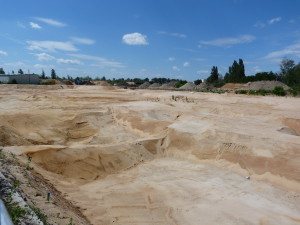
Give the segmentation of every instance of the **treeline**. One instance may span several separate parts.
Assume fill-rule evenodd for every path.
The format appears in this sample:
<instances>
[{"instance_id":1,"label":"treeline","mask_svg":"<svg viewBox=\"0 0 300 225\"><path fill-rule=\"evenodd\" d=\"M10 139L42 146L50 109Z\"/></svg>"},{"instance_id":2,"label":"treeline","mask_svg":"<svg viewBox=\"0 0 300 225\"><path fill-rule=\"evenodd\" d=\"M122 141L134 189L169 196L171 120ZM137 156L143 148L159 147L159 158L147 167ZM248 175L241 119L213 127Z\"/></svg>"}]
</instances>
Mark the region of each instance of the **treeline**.
<instances>
[{"instance_id":1,"label":"treeline","mask_svg":"<svg viewBox=\"0 0 300 225\"><path fill-rule=\"evenodd\" d=\"M289 86L295 88L300 88L300 63L296 64L294 60L285 58L280 62L280 73L275 73L271 71L269 72L259 72L254 75L246 76L245 73L245 67L242 59L239 59L239 61L234 60L233 64L229 67L228 71L223 78L221 74L219 74L217 66L213 66L211 70L210 76L206 80L206 82L211 84L217 87L226 83L244 83L258 81L270 81L274 80L283 82Z\"/></svg>"},{"instance_id":2,"label":"treeline","mask_svg":"<svg viewBox=\"0 0 300 225\"><path fill-rule=\"evenodd\" d=\"M229 68L224 77L219 73L217 66L213 66L209 77L205 81L211 84L216 87L220 87L227 83L244 83L258 81L270 81L274 80L281 81L291 87L295 88L300 89L300 63L296 64L294 60L285 58L280 63L280 73L268 72L260 72L253 75L246 76L244 63L242 59L237 60L239 61L234 60L233 64ZM79 77L74 78L70 76L60 78L56 73L54 69L51 69L51 74L49 78L45 73L43 69L40 78L43 79L50 79L77 80L82 80L86 81L99 80L107 81L107 82L118 85L127 85L131 81L133 86L139 86L145 82L154 83L164 84L173 81L177 82L175 86L179 87L183 85L188 82L186 80L165 78L161 77L156 77L151 79L147 78L142 79L140 78L117 78L107 79L106 76L93 78L89 76ZM198 85L203 81L200 79L198 79L193 82ZM4 69L0 67L0 74L5 74ZM22 69L19 69L17 74L24 74ZM15 74L13 70L11 74Z\"/></svg>"}]
</instances>

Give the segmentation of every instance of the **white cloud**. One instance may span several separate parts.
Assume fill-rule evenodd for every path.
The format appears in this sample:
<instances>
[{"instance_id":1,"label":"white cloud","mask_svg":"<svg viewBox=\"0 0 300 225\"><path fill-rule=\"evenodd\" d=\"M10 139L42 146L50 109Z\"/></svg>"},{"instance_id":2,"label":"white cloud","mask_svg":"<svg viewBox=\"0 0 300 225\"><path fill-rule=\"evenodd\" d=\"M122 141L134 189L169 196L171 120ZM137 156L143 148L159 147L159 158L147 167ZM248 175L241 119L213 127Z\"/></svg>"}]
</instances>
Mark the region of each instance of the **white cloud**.
<instances>
[{"instance_id":1,"label":"white cloud","mask_svg":"<svg viewBox=\"0 0 300 225\"><path fill-rule=\"evenodd\" d=\"M7 52L0 50L0 55L7 56L9 54Z\"/></svg>"},{"instance_id":2,"label":"white cloud","mask_svg":"<svg viewBox=\"0 0 300 225\"><path fill-rule=\"evenodd\" d=\"M29 45L28 49L31 50L49 51L51 51L53 52L57 50L68 51L78 51L78 50L72 43L68 42L47 41L46 41L27 41L27 42Z\"/></svg>"},{"instance_id":3,"label":"white cloud","mask_svg":"<svg viewBox=\"0 0 300 225\"><path fill-rule=\"evenodd\" d=\"M164 31L161 31L157 33L162 34L163 34L175 37L184 38L188 37L187 36L187 35L179 33L172 33Z\"/></svg>"},{"instance_id":4,"label":"white cloud","mask_svg":"<svg viewBox=\"0 0 300 225\"><path fill-rule=\"evenodd\" d=\"M42 27L36 23L31 22L29 23L31 27L31 28L36 29L41 29Z\"/></svg>"},{"instance_id":5,"label":"white cloud","mask_svg":"<svg viewBox=\"0 0 300 225\"><path fill-rule=\"evenodd\" d=\"M275 17L277 18L273 18L268 21L268 24L273 24L278 22L282 20L282 18L280 17Z\"/></svg>"},{"instance_id":6,"label":"white cloud","mask_svg":"<svg viewBox=\"0 0 300 225\"><path fill-rule=\"evenodd\" d=\"M187 67L191 64L188 62L184 62L183 66L186 67Z\"/></svg>"},{"instance_id":7,"label":"white cloud","mask_svg":"<svg viewBox=\"0 0 300 225\"><path fill-rule=\"evenodd\" d=\"M35 64L34 67L35 68L41 69L52 68L55 66L51 65L47 65L39 64Z\"/></svg>"},{"instance_id":8,"label":"white cloud","mask_svg":"<svg viewBox=\"0 0 300 225\"><path fill-rule=\"evenodd\" d=\"M176 59L173 57L169 57L168 60L170 61L174 61Z\"/></svg>"},{"instance_id":9,"label":"white cloud","mask_svg":"<svg viewBox=\"0 0 300 225\"><path fill-rule=\"evenodd\" d=\"M48 61L53 60L56 58L48 54L44 53L38 53L40 54L35 54L33 55L37 56L38 60L41 61Z\"/></svg>"},{"instance_id":10,"label":"white cloud","mask_svg":"<svg viewBox=\"0 0 300 225\"><path fill-rule=\"evenodd\" d=\"M267 25L271 25L278 22L282 20L282 18L280 17L275 17L277 18L273 18L267 21L263 22L259 21L255 24L254 23L254 27L261 28L263 28L267 26Z\"/></svg>"},{"instance_id":11,"label":"white cloud","mask_svg":"<svg viewBox=\"0 0 300 225\"><path fill-rule=\"evenodd\" d=\"M207 70L198 70L196 73L200 75L204 74L208 74L210 72Z\"/></svg>"},{"instance_id":12,"label":"white cloud","mask_svg":"<svg viewBox=\"0 0 300 225\"><path fill-rule=\"evenodd\" d=\"M43 22L49 25L57 27L63 27L67 26L67 24L60 22L59 21L47 18L35 17L34 19L38 20L39 21Z\"/></svg>"},{"instance_id":13,"label":"white cloud","mask_svg":"<svg viewBox=\"0 0 300 225\"><path fill-rule=\"evenodd\" d=\"M290 45L281 50L271 52L263 58L267 59L270 59L281 58L288 55L293 56L300 57L300 40L299 40L294 44Z\"/></svg>"},{"instance_id":14,"label":"white cloud","mask_svg":"<svg viewBox=\"0 0 300 225\"><path fill-rule=\"evenodd\" d=\"M265 23L261 22L256 22L258 23L254 24L254 27L261 28L263 28L267 25Z\"/></svg>"},{"instance_id":15,"label":"white cloud","mask_svg":"<svg viewBox=\"0 0 300 225\"><path fill-rule=\"evenodd\" d=\"M71 39L75 42L81 44L91 45L95 43L95 41L91 39L85 38L72 37Z\"/></svg>"},{"instance_id":16,"label":"white cloud","mask_svg":"<svg viewBox=\"0 0 300 225\"><path fill-rule=\"evenodd\" d=\"M123 35L123 38L122 39L125 44L132 45L148 45L149 43L147 41L147 36L136 32L135 33L127 34Z\"/></svg>"},{"instance_id":17,"label":"white cloud","mask_svg":"<svg viewBox=\"0 0 300 225\"><path fill-rule=\"evenodd\" d=\"M18 61L16 62L6 63L3 65L7 66L22 67L26 66L24 65L26 64L20 61Z\"/></svg>"},{"instance_id":18,"label":"white cloud","mask_svg":"<svg viewBox=\"0 0 300 225\"><path fill-rule=\"evenodd\" d=\"M228 46L245 43L249 43L255 40L256 38L255 36L249 35L241 35L241 36L229 38L221 38L208 41L200 41L200 44L207 45L217 46L219 47L224 46Z\"/></svg>"},{"instance_id":19,"label":"white cloud","mask_svg":"<svg viewBox=\"0 0 300 225\"><path fill-rule=\"evenodd\" d=\"M59 58L61 59L57 59L57 63L64 64L75 65L79 65L83 64L82 62L76 59L65 59Z\"/></svg>"},{"instance_id":20,"label":"white cloud","mask_svg":"<svg viewBox=\"0 0 300 225\"><path fill-rule=\"evenodd\" d=\"M180 68L176 67L178 66L174 66L171 68L175 71L180 71Z\"/></svg>"},{"instance_id":21,"label":"white cloud","mask_svg":"<svg viewBox=\"0 0 300 225\"><path fill-rule=\"evenodd\" d=\"M97 62L90 65L97 67L106 67L121 68L125 67L123 63L112 61L106 59L101 57L96 56L92 56L83 54L68 54L71 56L84 60L91 60Z\"/></svg>"}]
</instances>

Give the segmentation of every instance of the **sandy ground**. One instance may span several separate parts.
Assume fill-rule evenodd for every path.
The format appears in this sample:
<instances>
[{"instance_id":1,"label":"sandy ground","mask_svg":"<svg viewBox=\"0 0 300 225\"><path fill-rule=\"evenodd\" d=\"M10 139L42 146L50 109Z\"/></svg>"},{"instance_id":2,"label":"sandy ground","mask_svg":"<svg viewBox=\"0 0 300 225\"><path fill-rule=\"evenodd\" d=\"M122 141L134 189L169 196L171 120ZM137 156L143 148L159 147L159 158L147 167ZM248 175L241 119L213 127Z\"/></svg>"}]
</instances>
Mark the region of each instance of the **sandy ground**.
<instances>
[{"instance_id":1,"label":"sandy ground","mask_svg":"<svg viewBox=\"0 0 300 225\"><path fill-rule=\"evenodd\" d=\"M220 94L139 90L117 90L108 86L75 87L59 86L18 86L0 85L0 146L4 146L4 151L16 154L23 165L28 164L28 157L31 157L30 165L34 168L33 172L39 175L55 189L93 224L181 224L300 224L300 98L245 96L230 94ZM47 214L47 207L40 206Z\"/></svg>"}]
</instances>

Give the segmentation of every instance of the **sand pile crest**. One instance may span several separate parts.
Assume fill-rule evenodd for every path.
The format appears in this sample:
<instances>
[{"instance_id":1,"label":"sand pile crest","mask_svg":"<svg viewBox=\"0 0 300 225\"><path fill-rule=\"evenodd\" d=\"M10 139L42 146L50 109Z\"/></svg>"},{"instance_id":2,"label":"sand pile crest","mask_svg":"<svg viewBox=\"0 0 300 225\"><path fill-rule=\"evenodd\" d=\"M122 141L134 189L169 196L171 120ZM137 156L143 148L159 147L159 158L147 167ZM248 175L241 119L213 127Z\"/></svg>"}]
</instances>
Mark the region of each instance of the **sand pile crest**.
<instances>
[{"instance_id":1,"label":"sand pile crest","mask_svg":"<svg viewBox=\"0 0 300 225\"><path fill-rule=\"evenodd\" d=\"M280 86L281 87L285 90L291 89L288 86L283 83L279 81L257 81L255 82L250 82L246 84L244 84L246 85L237 89L240 90L252 90L256 91L261 89L268 90L273 90L276 86Z\"/></svg>"},{"instance_id":2,"label":"sand pile crest","mask_svg":"<svg viewBox=\"0 0 300 225\"><path fill-rule=\"evenodd\" d=\"M140 89L147 89L151 84L149 82L145 82L138 87Z\"/></svg>"},{"instance_id":3,"label":"sand pile crest","mask_svg":"<svg viewBox=\"0 0 300 225\"><path fill-rule=\"evenodd\" d=\"M196 89L196 86L193 82L189 82L185 84L178 89L188 90L191 90Z\"/></svg>"}]
</instances>

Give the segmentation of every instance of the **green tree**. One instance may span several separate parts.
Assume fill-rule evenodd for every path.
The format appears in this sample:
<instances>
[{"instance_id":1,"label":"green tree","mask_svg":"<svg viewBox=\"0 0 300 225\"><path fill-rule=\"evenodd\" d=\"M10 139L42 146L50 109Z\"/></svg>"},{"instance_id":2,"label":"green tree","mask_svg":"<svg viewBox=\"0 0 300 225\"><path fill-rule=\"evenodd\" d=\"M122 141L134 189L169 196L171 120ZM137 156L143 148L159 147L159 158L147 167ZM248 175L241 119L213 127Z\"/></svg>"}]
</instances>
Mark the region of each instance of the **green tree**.
<instances>
[{"instance_id":1,"label":"green tree","mask_svg":"<svg viewBox=\"0 0 300 225\"><path fill-rule=\"evenodd\" d=\"M46 78L44 70L42 70L41 78L44 79Z\"/></svg>"},{"instance_id":2,"label":"green tree","mask_svg":"<svg viewBox=\"0 0 300 225\"><path fill-rule=\"evenodd\" d=\"M57 77L56 73L54 69L51 69L51 79L56 79Z\"/></svg>"},{"instance_id":3,"label":"green tree","mask_svg":"<svg viewBox=\"0 0 300 225\"><path fill-rule=\"evenodd\" d=\"M24 74L23 70L21 69L19 69L18 72L18 74Z\"/></svg>"},{"instance_id":4,"label":"green tree","mask_svg":"<svg viewBox=\"0 0 300 225\"><path fill-rule=\"evenodd\" d=\"M104 75L101 79L102 81L106 81L106 77Z\"/></svg>"},{"instance_id":5,"label":"green tree","mask_svg":"<svg viewBox=\"0 0 300 225\"><path fill-rule=\"evenodd\" d=\"M188 82L185 80L178 80L174 86L175 88L179 88Z\"/></svg>"},{"instance_id":6,"label":"green tree","mask_svg":"<svg viewBox=\"0 0 300 225\"><path fill-rule=\"evenodd\" d=\"M286 82L289 86L293 87L297 86L300 87L300 63L296 65L292 70L288 71L284 78L285 84Z\"/></svg>"},{"instance_id":7,"label":"green tree","mask_svg":"<svg viewBox=\"0 0 300 225\"><path fill-rule=\"evenodd\" d=\"M231 67L230 66L227 74L226 72L224 79L226 83L230 82L234 83L238 83L243 81L245 78L245 69L244 64L242 58L241 60L240 58L238 63L235 59Z\"/></svg>"},{"instance_id":8,"label":"green tree","mask_svg":"<svg viewBox=\"0 0 300 225\"><path fill-rule=\"evenodd\" d=\"M218 67L217 66L213 66L211 70L211 71L210 75L211 74L207 79L207 83L214 83L218 81L219 77Z\"/></svg>"},{"instance_id":9,"label":"green tree","mask_svg":"<svg viewBox=\"0 0 300 225\"><path fill-rule=\"evenodd\" d=\"M0 68L0 74L5 74L5 70L4 72L3 68Z\"/></svg>"},{"instance_id":10,"label":"green tree","mask_svg":"<svg viewBox=\"0 0 300 225\"><path fill-rule=\"evenodd\" d=\"M202 80L200 79L196 80L194 82L195 85L198 85L202 83Z\"/></svg>"},{"instance_id":11,"label":"green tree","mask_svg":"<svg viewBox=\"0 0 300 225\"><path fill-rule=\"evenodd\" d=\"M295 69L295 64L294 60L289 59L285 58L283 59L282 60L280 64L280 75L284 77L288 75L287 74Z\"/></svg>"},{"instance_id":12,"label":"green tree","mask_svg":"<svg viewBox=\"0 0 300 225\"><path fill-rule=\"evenodd\" d=\"M15 74L14 70L12 70L12 74Z\"/></svg>"}]
</instances>

